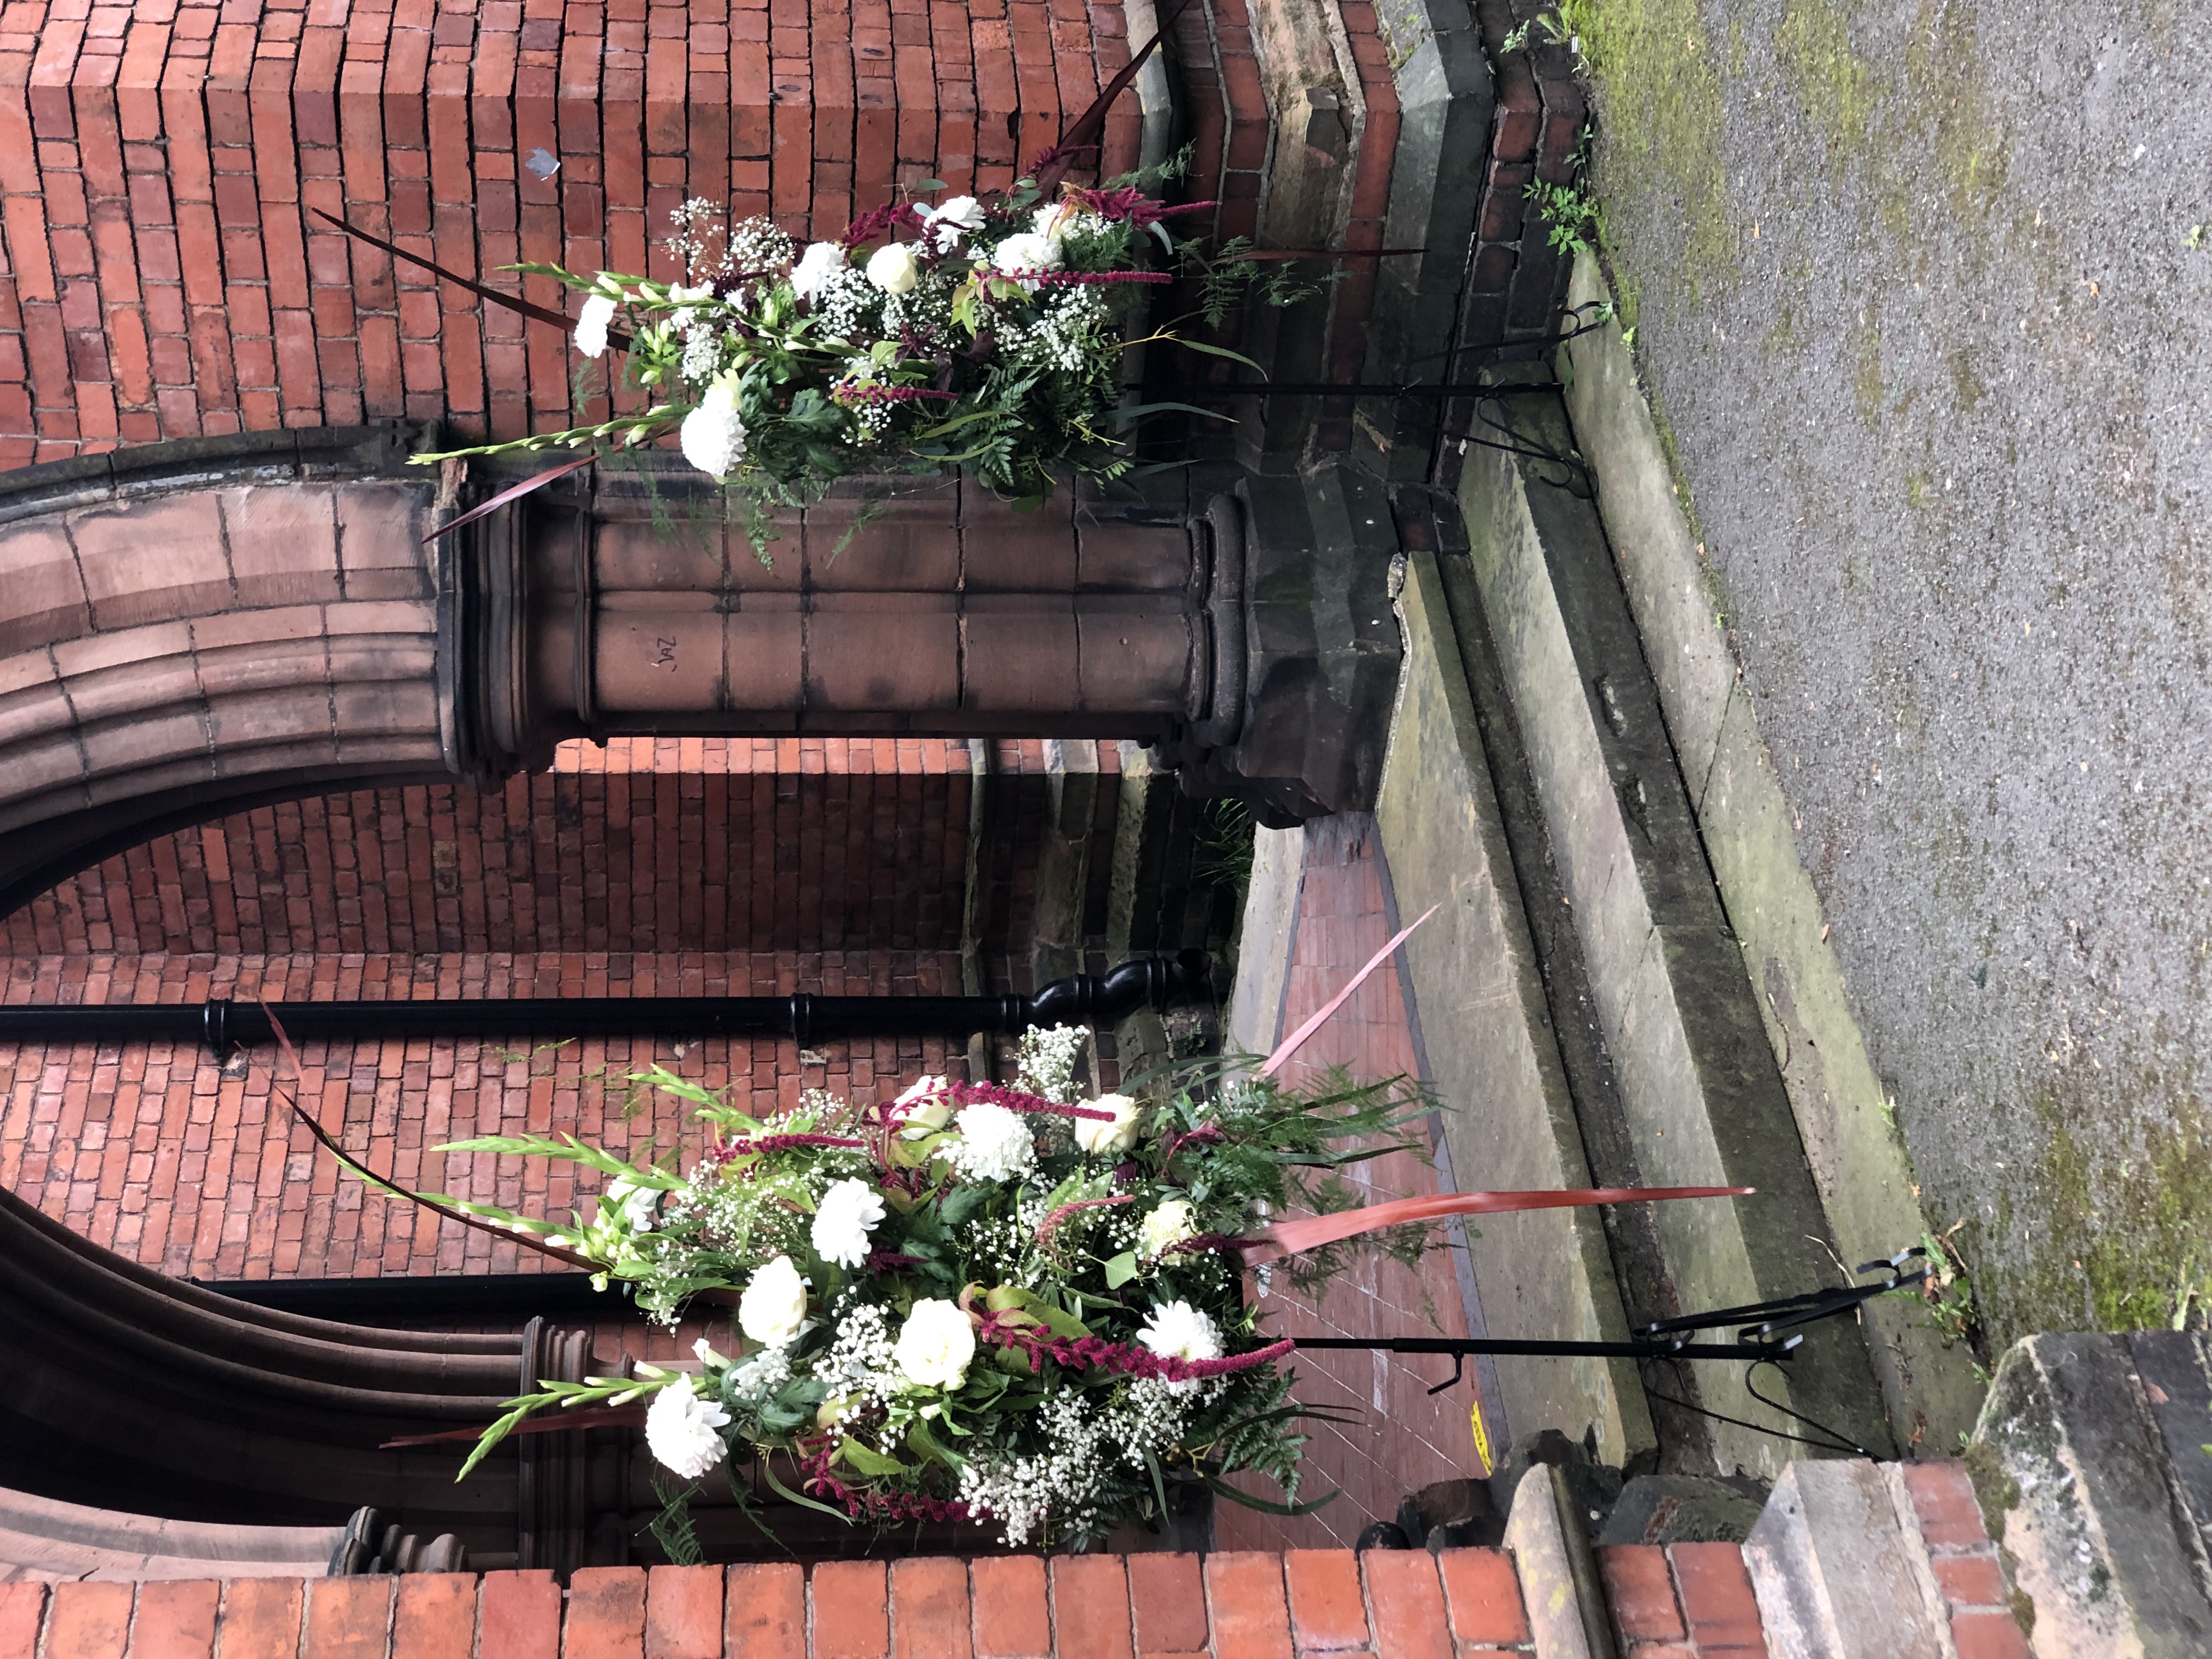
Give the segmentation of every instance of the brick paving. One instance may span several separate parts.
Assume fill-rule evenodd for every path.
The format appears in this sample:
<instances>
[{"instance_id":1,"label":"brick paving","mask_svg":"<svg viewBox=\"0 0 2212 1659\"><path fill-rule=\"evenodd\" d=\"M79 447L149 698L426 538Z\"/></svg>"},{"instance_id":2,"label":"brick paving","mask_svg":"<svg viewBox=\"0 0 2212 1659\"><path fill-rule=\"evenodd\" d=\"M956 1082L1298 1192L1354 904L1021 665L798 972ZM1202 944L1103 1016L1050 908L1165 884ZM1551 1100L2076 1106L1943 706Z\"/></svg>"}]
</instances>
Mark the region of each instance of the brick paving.
<instances>
[{"instance_id":1,"label":"brick paving","mask_svg":"<svg viewBox=\"0 0 2212 1659\"><path fill-rule=\"evenodd\" d=\"M1393 1519L1405 1494L1436 1480L1488 1473L1477 1452L1470 1416L1479 1370L1471 1364L1460 1387L1431 1397L1425 1389L1449 1374L1449 1361L1352 1352L1300 1356L1298 1399L1351 1415L1350 1424L1310 1423L1306 1498L1338 1489L1342 1495L1310 1516L1283 1520L1224 1502L1217 1504L1217 1541L1224 1548L1348 1545L1369 1521ZM1290 1031L1320 1008L1397 928L1382 853L1370 818L1352 815L1310 825L1280 1031ZM1266 1299L1283 1334L1340 1336L1468 1334L1468 1309L1451 1252L1430 1255L1418 1273L1378 1255L1358 1255L1316 1305L1273 1288ZM1359 1079L1419 1076L1414 1018L1402 978L1389 965L1377 971L1307 1044L1291 1065L1289 1075L1316 1079L1338 1065ZM1369 1203L1437 1192L1437 1171L1409 1155L1399 1154L1355 1167L1348 1175Z\"/></svg>"},{"instance_id":2,"label":"brick paving","mask_svg":"<svg viewBox=\"0 0 2212 1659\"><path fill-rule=\"evenodd\" d=\"M1254 1553L1195 1556L947 1558L728 1566L586 1568L574 1573L565 1592L548 1571L161 1583L0 1583L0 1659L122 1659L126 1650L183 1659L346 1655L365 1659L1296 1659L1350 1650L1381 1659L1446 1658L1528 1650L1528 1626L1512 1565L1501 1551L1399 1556ZM1345 1588L1338 1621L1316 1642L1294 1626L1285 1599L1286 1564L1294 1601L1299 1581L1322 1576ZM1363 1569L1376 1604L1371 1621L1359 1595Z\"/></svg>"}]
</instances>

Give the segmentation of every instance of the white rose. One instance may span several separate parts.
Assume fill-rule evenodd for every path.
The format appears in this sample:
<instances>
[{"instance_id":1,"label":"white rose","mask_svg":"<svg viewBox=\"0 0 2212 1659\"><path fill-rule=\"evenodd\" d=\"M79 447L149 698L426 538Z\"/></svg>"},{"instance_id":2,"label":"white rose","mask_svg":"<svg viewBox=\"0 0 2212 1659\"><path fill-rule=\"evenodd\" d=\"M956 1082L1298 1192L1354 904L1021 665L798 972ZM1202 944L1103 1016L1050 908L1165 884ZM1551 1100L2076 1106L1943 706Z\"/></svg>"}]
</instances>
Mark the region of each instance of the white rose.
<instances>
[{"instance_id":1,"label":"white rose","mask_svg":"<svg viewBox=\"0 0 2212 1659\"><path fill-rule=\"evenodd\" d=\"M848 1268L860 1267L870 1252L869 1231L884 1220L886 1212L884 1200L866 1181L848 1177L830 1186L819 1200L811 1229L811 1243L823 1259Z\"/></svg>"},{"instance_id":2,"label":"white rose","mask_svg":"<svg viewBox=\"0 0 2212 1659\"><path fill-rule=\"evenodd\" d=\"M1060 270L1065 260L1060 243L1051 238L1031 232L1012 234L1000 242L990 258L994 268L1002 273L1020 273Z\"/></svg>"},{"instance_id":3,"label":"white rose","mask_svg":"<svg viewBox=\"0 0 2212 1659\"><path fill-rule=\"evenodd\" d=\"M915 1302L895 1343L893 1358L900 1372L917 1385L949 1390L961 1387L976 1346L974 1329L967 1314L951 1301L927 1297Z\"/></svg>"},{"instance_id":4,"label":"white rose","mask_svg":"<svg viewBox=\"0 0 2212 1659\"><path fill-rule=\"evenodd\" d=\"M650 1450L656 1460L684 1480L698 1480L711 1474L724 1460L727 1449L718 1431L731 1421L727 1411L718 1403L699 1397L693 1378L687 1376L657 1391L647 1414L646 1435Z\"/></svg>"},{"instance_id":5,"label":"white rose","mask_svg":"<svg viewBox=\"0 0 2212 1659\"><path fill-rule=\"evenodd\" d=\"M921 216L939 252L951 251L964 234L982 229L986 216L980 202L971 195L951 198L939 207L921 209Z\"/></svg>"},{"instance_id":6,"label":"white rose","mask_svg":"<svg viewBox=\"0 0 2212 1659\"><path fill-rule=\"evenodd\" d=\"M608 328L617 312L617 301L604 295L595 293L586 297L574 331L574 343L578 350L586 356L596 359L605 351L608 343Z\"/></svg>"},{"instance_id":7,"label":"white rose","mask_svg":"<svg viewBox=\"0 0 2212 1659\"><path fill-rule=\"evenodd\" d=\"M745 1335L770 1347L781 1348L794 1340L805 1326L807 1309L806 1285L787 1255L780 1255L757 1270L740 1297L738 1323Z\"/></svg>"},{"instance_id":8,"label":"white rose","mask_svg":"<svg viewBox=\"0 0 2212 1659\"><path fill-rule=\"evenodd\" d=\"M872 256L864 271L868 282L887 295L902 295L913 290L920 281L920 267L910 246L895 242L882 246Z\"/></svg>"},{"instance_id":9,"label":"white rose","mask_svg":"<svg viewBox=\"0 0 2212 1659\"><path fill-rule=\"evenodd\" d=\"M692 465L720 480L732 471L745 452L746 430L738 410L738 388L735 381L726 377L709 386L699 405L684 416L678 431L683 455Z\"/></svg>"},{"instance_id":10,"label":"white rose","mask_svg":"<svg viewBox=\"0 0 2212 1659\"><path fill-rule=\"evenodd\" d=\"M1223 1351L1219 1332L1209 1317L1184 1301L1178 1300L1155 1307L1149 1314L1145 1328L1138 1334L1139 1342L1158 1356L1189 1361L1203 1361L1221 1358Z\"/></svg>"},{"instance_id":11,"label":"white rose","mask_svg":"<svg viewBox=\"0 0 2212 1659\"><path fill-rule=\"evenodd\" d=\"M794 291L800 298L811 300L817 295L834 272L845 267L847 256L841 244L818 241L809 246L793 268L790 278Z\"/></svg>"},{"instance_id":12,"label":"white rose","mask_svg":"<svg viewBox=\"0 0 2212 1659\"><path fill-rule=\"evenodd\" d=\"M1091 1154L1118 1154L1129 1149L1135 1142L1144 1108L1138 1101L1121 1093L1109 1093L1082 1104L1085 1109L1112 1112L1112 1121L1091 1118L1073 1119L1073 1135L1080 1149Z\"/></svg>"},{"instance_id":13,"label":"white rose","mask_svg":"<svg viewBox=\"0 0 2212 1659\"><path fill-rule=\"evenodd\" d=\"M951 1103L946 1090L946 1079L940 1076L925 1076L908 1087L893 1103L906 1138L916 1139L943 1127L951 1120Z\"/></svg>"},{"instance_id":14,"label":"white rose","mask_svg":"<svg viewBox=\"0 0 2212 1659\"><path fill-rule=\"evenodd\" d=\"M1006 1181L1031 1167L1036 1146L1031 1129L1021 1115L1000 1105L983 1101L961 1109L955 1120L960 1140L951 1151L951 1160L960 1175L976 1179Z\"/></svg>"},{"instance_id":15,"label":"white rose","mask_svg":"<svg viewBox=\"0 0 2212 1659\"><path fill-rule=\"evenodd\" d=\"M1179 1199L1167 1200L1146 1215L1139 1224L1138 1243L1139 1254L1147 1257L1159 1257L1170 1247L1194 1237L1196 1230L1191 1204Z\"/></svg>"}]
</instances>

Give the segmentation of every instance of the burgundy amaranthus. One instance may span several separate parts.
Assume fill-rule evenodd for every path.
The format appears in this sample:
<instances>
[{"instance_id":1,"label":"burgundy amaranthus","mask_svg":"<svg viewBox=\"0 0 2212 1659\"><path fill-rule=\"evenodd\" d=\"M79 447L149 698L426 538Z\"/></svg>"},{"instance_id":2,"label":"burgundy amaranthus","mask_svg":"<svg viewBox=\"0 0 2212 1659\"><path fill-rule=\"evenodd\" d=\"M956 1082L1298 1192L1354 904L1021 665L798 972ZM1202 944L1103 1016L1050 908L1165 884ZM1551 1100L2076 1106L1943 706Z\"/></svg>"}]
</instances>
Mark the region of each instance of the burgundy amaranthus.
<instances>
[{"instance_id":1,"label":"burgundy amaranthus","mask_svg":"<svg viewBox=\"0 0 2212 1659\"><path fill-rule=\"evenodd\" d=\"M963 1521L975 1518L965 1503L902 1492L856 1492L836 1477L832 1467L836 1451L835 1441L825 1437L821 1446L801 1460L802 1488L842 1505L850 1518L869 1517L893 1521Z\"/></svg>"},{"instance_id":2,"label":"burgundy amaranthus","mask_svg":"<svg viewBox=\"0 0 2212 1659\"><path fill-rule=\"evenodd\" d=\"M1061 1205L1048 1213L1036 1229L1036 1237L1040 1246L1047 1246L1054 1231L1061 1222L1074 1213L1088 1208L1124 1205L1135 1201L1135 1194L1118 1194L1106 1197L1074 1200Z\"/></svg>"},{"instance_id":3,"label":"burgundy amaranthus","mask_svg":"<svg viewBox=\"0 0 2212 1659\"><path fill-rule=\"evenodd\" d=\"M924 388L866 383L842 382L833 388L833 394L839 401L862 404L896 403L921 400L957 401L957 393Z\"/></svg>"},{"instance_id":4,"label":"burgundy amaranthus","mask_svg":"<svg viewBox=\"0 0 2212 1659\"><path fill-rule=\"evenodd\" d=\"M985 1103L996 1104L1013 1112L1029 1115L1048 1115L1107 1121L1114 1121L1113 1112L1061 1104L1036 1096L991 1083L949 1082L945 1091L957 1106Z\"/></svg>"},{"instance_id":5,"label":"burgundy amaranthus","mask_svg":"<svg viewBox=\"0 0 2212 1659\"><path fill-rule=\"evenodd\" d=\"M1065 198L1079 208L1109 219L1126 220L1142 228L1173 215L1200 211L1219 206L1218 202L1211 200L1173 205L1164 204L1133 186L1107 191L1070 185L1064 191Z\"/></svg>"}]
</instances>

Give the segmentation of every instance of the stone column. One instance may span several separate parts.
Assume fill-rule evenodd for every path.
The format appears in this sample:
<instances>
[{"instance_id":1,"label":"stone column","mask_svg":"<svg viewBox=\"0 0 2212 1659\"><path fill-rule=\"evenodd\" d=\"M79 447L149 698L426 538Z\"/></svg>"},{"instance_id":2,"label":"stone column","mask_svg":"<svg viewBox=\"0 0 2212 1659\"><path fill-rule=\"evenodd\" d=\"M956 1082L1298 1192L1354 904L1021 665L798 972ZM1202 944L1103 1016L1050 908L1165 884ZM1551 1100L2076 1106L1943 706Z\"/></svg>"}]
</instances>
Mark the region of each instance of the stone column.
<instances>
[{"instance_id":1,"label":"stone column","mask_svg":"<svg viewBox=\"0 0 2212 1659\"><path fill-rule=\"evenodd\" d=\"M454 556L450 622L464 751L489 771L544 765L562 739L642 734L1067 737L1233 742L1243 727L1243 540L1182 503L1060 499L1024 515L969 484L934 483L872 501L854 491L776 519L757 550L696 474L663 469L632 475L603 468L592 485L563 496L544 491L486 519Z\"/></svg>"}]
</instances>

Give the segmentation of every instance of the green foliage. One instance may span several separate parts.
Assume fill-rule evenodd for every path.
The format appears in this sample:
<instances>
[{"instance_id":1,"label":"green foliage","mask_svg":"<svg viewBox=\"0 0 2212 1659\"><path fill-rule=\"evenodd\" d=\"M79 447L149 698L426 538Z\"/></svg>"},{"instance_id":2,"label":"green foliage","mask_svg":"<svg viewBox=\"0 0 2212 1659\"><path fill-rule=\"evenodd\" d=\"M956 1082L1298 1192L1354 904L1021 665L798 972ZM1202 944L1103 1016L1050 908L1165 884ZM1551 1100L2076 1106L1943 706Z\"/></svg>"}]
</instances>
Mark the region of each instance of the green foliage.
<instances>
[{"instance_id":1,"label":"green foliage","mask_svg":"<svg viewBox=\"0 0 2212 1659\"><path fill-rule=\"evenodd\" d=\"M1201 882L1243 890L1249 878L1255 854L1256 827L1248 807L1237 800L1223 799L1206 801L1202 810L1194 848L1194 875Z\"/></svg>"},{"instance_id":2,"label":"green foliage","mask_svg":"<svg viewBox=\"0 0 2212 1659\"><path fill-rule=\"evenodd\" d=\"M686 1566L700 1565L704 1554L690 1512L690 1501L700 1489L697 1483L679 1483L656 1470L651 1479L650 1486L663 1507L647 1524L647 1530L671 1565Z\"/></svg>"},{"instance_id":3,"label":"green foliage","mask_svg":"<svg viewBox=\"0 0 2212 1659\"><path fill-rule=\"evenodd\" d=\"M1588 167L1591 131L1585 127L1571 161L1571 181L1559 185L1533 179L1523 193L1545 222L1549 245L1556 251L1567 255L1595 252L1601 238L1602 219L1601 205L1589 191Z\"/></svg>"}]
</instances>

